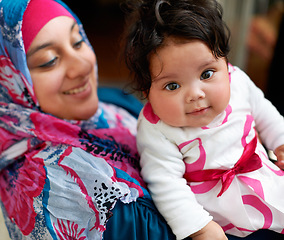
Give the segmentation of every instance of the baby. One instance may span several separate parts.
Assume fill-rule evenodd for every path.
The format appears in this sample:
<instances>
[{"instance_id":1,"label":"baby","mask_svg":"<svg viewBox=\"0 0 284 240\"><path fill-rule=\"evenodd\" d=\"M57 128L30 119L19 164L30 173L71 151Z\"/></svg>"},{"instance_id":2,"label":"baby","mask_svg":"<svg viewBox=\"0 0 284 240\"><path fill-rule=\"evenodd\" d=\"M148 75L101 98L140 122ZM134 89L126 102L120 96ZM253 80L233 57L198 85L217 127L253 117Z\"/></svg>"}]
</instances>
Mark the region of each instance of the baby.
<instances>
[{"instance_id":1,"label":"baby","mask_svg":"<svg viewBox=\"0 0 284 240\"><path fill-rule=\"evenodd\" d=\"M259 229L270 229L284 234L284 193L280 190L284 188L284 160L284 123L283 118L272 104L265 97L244 72L228 63L229 43L229 32L222 18L222 7L214 0L153 0L137 1L130 1L129 25L127 29L125 50L126 62L134 77L135 89L141 91L148 101L139 116L137 142L141 158L142 176L147 183L156 206L167 221L179 240L190 236L193 239L226 239L224 232L237 236L244 237ZM269 149L273 149L278 159L276 165L269 160L262 142Z\"/></svg>"}]
</instances>

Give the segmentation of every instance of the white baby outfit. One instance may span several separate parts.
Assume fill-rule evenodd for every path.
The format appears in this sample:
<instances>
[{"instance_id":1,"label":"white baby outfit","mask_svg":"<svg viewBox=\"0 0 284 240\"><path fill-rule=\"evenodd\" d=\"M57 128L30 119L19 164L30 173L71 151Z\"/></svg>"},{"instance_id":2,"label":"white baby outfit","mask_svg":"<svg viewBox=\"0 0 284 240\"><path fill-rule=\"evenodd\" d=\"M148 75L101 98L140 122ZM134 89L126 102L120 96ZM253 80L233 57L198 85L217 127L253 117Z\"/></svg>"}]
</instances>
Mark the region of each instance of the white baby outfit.
<instances>
[{"instance_id":1,"label":"white baby outfit","mask_svg":"<svg viewBox=\"0 0 284 240\"><path fill-rule=\"evenodd\" d=\"M200 128L185 127L181 128L171 127L160 120L153 112L150 103L146 104L139 117L137 141L141 158L142 176L147 183L157 208L165 218L178 239L182 239L199 230L212 220L216 221L227 233L242 237L250 234L258 229L267 228L284 233L284 172L268 159L266 152L259 140L269 149L273 150L284 143L284 119L265 97L261 90L257 88L244 72L238 68L229 65L231 92L230 102L225 111L214 119L208 126ZM252 151L253 155L247 152ZM218 178L213 178L216 174ZM219 176L223 177L223 182Z\"/></svg>"}]
</instances>

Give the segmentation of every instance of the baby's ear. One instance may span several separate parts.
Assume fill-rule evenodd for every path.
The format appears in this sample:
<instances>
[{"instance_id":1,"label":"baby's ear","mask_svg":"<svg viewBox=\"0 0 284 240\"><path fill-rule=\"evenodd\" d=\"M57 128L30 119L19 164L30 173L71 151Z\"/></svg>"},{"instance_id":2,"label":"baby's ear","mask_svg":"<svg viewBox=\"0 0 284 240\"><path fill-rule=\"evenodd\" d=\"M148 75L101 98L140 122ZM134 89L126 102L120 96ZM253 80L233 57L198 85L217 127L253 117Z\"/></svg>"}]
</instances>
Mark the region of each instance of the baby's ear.
<instances>
[{"instance_id":1,"label":"baby's ear","mask_svg":"<svg viewBox=\"0 0 284 240\"><path fill-rule=\"evenodd\" d=\"M143 91L142 93L141 91L141 96L140 96L142 100L147 100L148 102L149 98L149 91Z\"/></svg>"}]
</instances>

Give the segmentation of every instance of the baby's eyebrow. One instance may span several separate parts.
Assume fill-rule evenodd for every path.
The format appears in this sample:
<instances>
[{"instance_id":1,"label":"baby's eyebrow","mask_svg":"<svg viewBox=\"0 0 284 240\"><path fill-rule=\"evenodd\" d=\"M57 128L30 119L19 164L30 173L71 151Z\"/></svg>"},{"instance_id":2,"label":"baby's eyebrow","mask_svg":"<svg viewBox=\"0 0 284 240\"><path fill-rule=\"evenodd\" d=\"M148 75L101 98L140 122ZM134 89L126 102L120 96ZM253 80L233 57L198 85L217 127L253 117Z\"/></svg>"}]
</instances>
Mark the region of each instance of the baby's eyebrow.
<instances>
[{"instance_id":1,"label":"baby's eyebrow","mask_svg":"<svg viewBox=\"0 0 284 240\"><path fill-rule=\"evenodd\" d=\"M152 78L152 81L159 82L164 80L165 82L165 80L174 79L176 78L176 74L168 74L162 75L160 72L160 74Z\"/></svg>"},{"instance_id":2,"label":"baby's eyebrow","mask_svg":"<svg viewBox=\"0 0 284 240\"><path fill-rule=\"evenodd\" d=\"M210 59L209 59L205 61L203 61L205 62L198 67L201 69L203 69L214 63L215 63L218 61L214 58Z\"/></svg>"}]
</instances>

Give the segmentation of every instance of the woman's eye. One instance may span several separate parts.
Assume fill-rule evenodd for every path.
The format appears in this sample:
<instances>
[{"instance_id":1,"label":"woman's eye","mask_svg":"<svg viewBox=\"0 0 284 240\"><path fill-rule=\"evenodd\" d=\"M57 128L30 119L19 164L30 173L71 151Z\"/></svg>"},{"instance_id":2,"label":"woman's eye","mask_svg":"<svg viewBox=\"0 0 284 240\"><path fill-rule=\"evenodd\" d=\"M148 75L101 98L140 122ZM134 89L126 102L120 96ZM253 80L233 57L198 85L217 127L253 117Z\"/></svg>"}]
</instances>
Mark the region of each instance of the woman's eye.
<instances>
[{"instance_id":1,"label":"woman's eye","mask_svg":"<svg viewBox=\"0 0 284 240\"><path fill-rule=\"evenodd\" d=\"M53 59L43 64L39 65L39 67L44 68L50 67L54 65L56 63L57 57L54 57Z\"/></svg>"},{"instance_id":2,"label":"woman's eye","mask_svg":"<svg viewBox=\"0 0 284 240\"><path fill-rule=\"evenodd\" d=\"M180 88L180 85L176 83L169 83L171 84L167 84L165 88L167 90L172 91L177 89Z\"/></svg>"},{"instance_id":3,"label":"woman's eye","mask_svg":"<svg viewBox=\"0 0 284 240\"><path fill-rule=\"evenodd\" d=\"M75 44L73 44L74 48L80 48L82 45L84 41L82 38L80 41L75 42Z\"/></svg>"},{"instance_id":4,"label":"woman's eye","mask_svg":"<svg viewBox=\"0 0 284 240\"><path fill-rule=\"evenodd\" d=\"M201 80L207 79L211 77L213 75L213 71L212 70L208 70L204 72L201 74Z\"/></svg>"}]
</instances>

